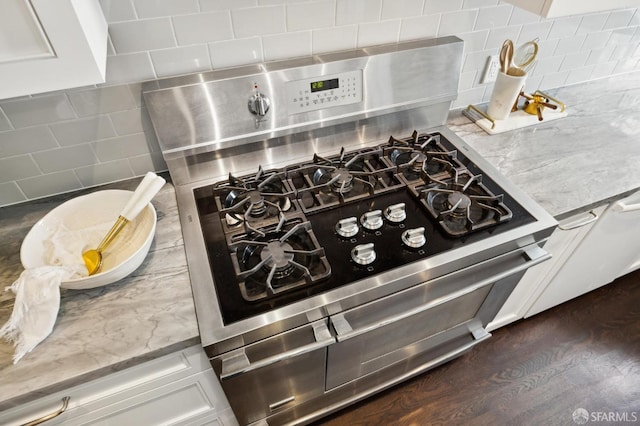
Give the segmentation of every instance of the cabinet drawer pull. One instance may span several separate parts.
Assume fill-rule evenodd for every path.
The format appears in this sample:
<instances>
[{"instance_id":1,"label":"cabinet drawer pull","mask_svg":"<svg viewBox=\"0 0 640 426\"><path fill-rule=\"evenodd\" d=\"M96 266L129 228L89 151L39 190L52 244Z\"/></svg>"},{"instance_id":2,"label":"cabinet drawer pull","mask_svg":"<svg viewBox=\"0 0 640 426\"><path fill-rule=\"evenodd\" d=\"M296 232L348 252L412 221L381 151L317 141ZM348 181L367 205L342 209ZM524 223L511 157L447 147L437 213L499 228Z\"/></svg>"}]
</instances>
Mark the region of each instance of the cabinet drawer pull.
<instances>
[{"instance_id":1,"label":"cabinet drawer pull","mask_svg":"<svg viewBox=\"0 0 640 426\"><path fill-rule=\"evenodd\" d=\"M295 400L295 395L294 397L293 395L289 397L277 402L270 404L269 407L270 411L273 411Z\"/></svg>"},{"instance_id":2,"label":"cabinet drawer pull","mask_svg":"<svg viewBox=\"0 0 640 426\"><path fill-rule=\"evenodd\" d=\"M54 412L44 416L40 418L24 424L23 426L33 426L38 425L54 418L60 415L66 411L70 398L69 396L66 396L61 399L63 404L61 408Z\"/></svg>"},{"instance_id":3,"label":"cabinet drawer pull","mask_svg":"<svg viewBox=\"0 0 640 426\"><path fill-rule=\"evenodd\" d=\"M578 228L589 224L596 221L598 219L598 215L593 211L589 211L590 216L586 219L575 223L564 224L566 225L559 224L558 227L560 229L566 231Z\"/></svg>"}]
</instances>

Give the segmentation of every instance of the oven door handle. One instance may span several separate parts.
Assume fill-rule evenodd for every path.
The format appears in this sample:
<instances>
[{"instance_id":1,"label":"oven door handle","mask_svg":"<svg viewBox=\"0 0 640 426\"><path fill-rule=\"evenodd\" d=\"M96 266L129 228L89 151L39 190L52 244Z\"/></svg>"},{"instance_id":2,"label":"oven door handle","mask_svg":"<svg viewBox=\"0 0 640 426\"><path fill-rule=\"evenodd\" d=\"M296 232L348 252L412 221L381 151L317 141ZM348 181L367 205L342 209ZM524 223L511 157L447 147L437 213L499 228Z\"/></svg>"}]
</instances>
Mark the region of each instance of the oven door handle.
<instances>
[{"instance_id":1,"label":"oven door handle","mask_svg":"<svg viewBox=\"0 0 640 426\"><path fill-rule=\"evenodd\" d=\"M327 320L321 320L312 324L315 341L281 353L251 362L248 358L244 348L237 349L221 357L222 364L222 368L220 376L221 380L227 379L240 374L245 373L296 357L306 353L314 351L330 345L336 342L335 338L331 333L327 325Z\"/></svg>"},{"instance_id":2,"label":"oven door handle","mask_svg":"<svg viewBox=\"0 0 640 426\"><path fill-rule=\"evenodd\" d=\"M431 301L429 303L418 305L399 314L389 316L385 318L356 329L353 329L345 316L349 311L339 313L331 316L330 319L337 336L337 341L341 342L355 337L384 326L404 319L420 313L439 305L450 301L470 293L491 284L528 269L550 258L552 256L539 246L535 245L522 253L526 261L519 265L499 273L480 281L473 285Z\"/></svg>"}]
</instances>

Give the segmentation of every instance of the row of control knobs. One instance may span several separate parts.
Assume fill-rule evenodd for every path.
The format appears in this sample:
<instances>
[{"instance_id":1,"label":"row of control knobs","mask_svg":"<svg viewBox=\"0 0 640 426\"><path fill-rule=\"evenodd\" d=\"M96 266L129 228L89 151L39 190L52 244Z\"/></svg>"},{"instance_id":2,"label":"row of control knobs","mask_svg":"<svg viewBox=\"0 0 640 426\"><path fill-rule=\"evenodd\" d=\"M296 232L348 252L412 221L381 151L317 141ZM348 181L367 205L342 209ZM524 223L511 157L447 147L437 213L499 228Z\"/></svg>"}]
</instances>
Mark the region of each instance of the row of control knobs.
<instances>
[{"instance_id":1,"label":"row of control knobs","mask_svg":"<svg viewBox=\"0 0 640 426\"><path fill-rule=\"evenodd\" d=\"M342 219L336 224L335 228L337 233L344 238L348 238L357 235L360 229L360 225L364 228L371 231L379 229L384 225L384 218L391 223L396 224L403 222L406 218L405 203L398 203L387 207L383 210L377 210L366 212L359 218L353 217ZM361 265L370 265L376 258L376 254L373 242L355 246L351 251L351 256L353 261ZM406 246L412 248L420 248L426 243L425 228L422 227L412 229L408 229L403 232L401 236L402 243Z\"/></svg>"}]
</instances>

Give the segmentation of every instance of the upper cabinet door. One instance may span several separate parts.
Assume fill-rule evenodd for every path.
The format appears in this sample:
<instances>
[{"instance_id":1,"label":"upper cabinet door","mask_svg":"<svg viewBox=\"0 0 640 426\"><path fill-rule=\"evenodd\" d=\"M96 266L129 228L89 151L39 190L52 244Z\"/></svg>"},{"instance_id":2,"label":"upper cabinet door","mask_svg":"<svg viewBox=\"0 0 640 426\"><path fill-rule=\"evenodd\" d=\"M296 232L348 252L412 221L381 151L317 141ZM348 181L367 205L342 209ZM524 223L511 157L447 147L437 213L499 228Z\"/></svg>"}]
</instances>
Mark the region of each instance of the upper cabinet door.
<instances>
[{"instance_id":1,"label":"upper cabinet door","mask_svg":"<svg viewBox=\"0 0 640 426\"><path fill-rule=\"evenodd\" d=\"M526 10L547 18L553 18L563 16L574 15L609 10L636 7L640 5L640 0L504 0L507 2Z\"/></svg>"},{"instance_id":2,"label":"upper cabinet door","mask_svg":"<svg viewBox=\"0 0 640 426\"><path fill-rule=\"evenodd\" d=\"M2 13L0 19L0 99L45 92L101 83L105 81L107 37L107 24L99 4L98 0L2 0Z\"/></svg>"}]
</instances>

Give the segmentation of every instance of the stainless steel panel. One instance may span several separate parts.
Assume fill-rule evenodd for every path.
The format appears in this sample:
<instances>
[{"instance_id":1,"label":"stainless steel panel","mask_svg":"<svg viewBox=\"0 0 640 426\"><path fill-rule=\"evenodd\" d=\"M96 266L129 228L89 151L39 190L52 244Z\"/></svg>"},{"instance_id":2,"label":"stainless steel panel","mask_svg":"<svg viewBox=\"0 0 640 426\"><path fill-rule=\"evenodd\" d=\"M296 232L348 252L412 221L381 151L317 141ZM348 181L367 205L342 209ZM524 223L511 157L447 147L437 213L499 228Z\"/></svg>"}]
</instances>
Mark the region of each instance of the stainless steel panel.
<instances>
[{"instance_id":1,"label":"stainless steel panel","mask_svg":"<svg viewBox=\"0 0 640 426\"><path fill-rule=\"evenodd\" d=\"M245 347L213 359L212 364L220 379L221 384L228 398L233 411L241 424L247 424L261 419L279 410L305 401L322 394L325 380L326 346L335 342L327 327L326 319L287 332L272 338Z\"/></svg>"},{"instance_id":2,"label":"stainless steel panel","mask_svg":"<svg viewBox=\"0 0 640 426\"><path fill-rule=\"evenodd\" d=\"M454 36L381 46L376 49L360 49L336 55L317 55L304 61L294 60L235 70L233 77L215 72L171 80L167 83L151 82L143 87L145 101L163 152L167 154L198 148L217 150L238 144L238 140L257 141L319 127L326 127L348 121L354 121L395 111L410 109L420 104L448 102L456 98L462 58L463 42ZM292 81L318 78L362 69L363 77L363 101L354 104L295 114L288 112L287 84ZM254 85L271 100L271 109L260 121L248 110L247 103L254 90ZM439 84L428 84L435 80Z\"/></svg>"},{"instance_id":3,"label":"stainless steel panel","mask_svg":"<svg viewBox=\"0 0 640 426\"><path fill-rule=\"evenodd\" d=\"M328 390L346 383L364 375L372 373L414 355L419 347L424 351L430 348L429 338L473 319L491 289L489 284L445 303L437 304L415 314L397 321L380 325L365 333L338 343L329 347L328 354L326 386ZM395 306L396 295L376 303L377 308L383 311Z\"/></svg>"}]
</instances>

